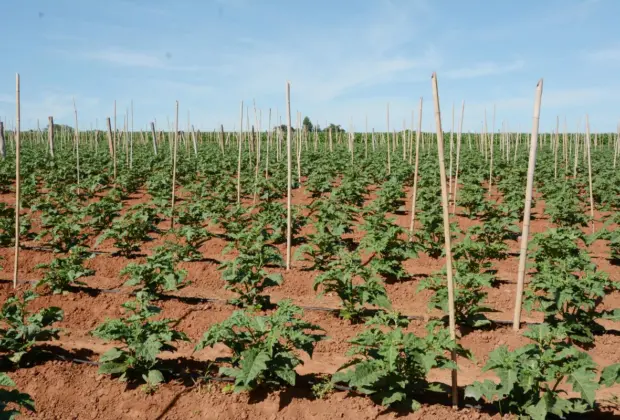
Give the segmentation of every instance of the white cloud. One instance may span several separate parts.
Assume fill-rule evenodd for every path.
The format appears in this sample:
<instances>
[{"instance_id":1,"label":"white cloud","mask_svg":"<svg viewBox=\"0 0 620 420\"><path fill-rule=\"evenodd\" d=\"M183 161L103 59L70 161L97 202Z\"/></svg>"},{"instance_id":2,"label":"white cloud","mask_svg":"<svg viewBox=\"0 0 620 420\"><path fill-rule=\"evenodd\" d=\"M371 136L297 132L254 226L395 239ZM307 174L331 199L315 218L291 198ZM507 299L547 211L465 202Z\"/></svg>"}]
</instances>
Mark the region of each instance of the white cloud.
<instances>
[{"instance_id":1,"label":"white cloud","mask_svg":"<svg viewBox=\"0 0 620 420\"><path fill-rule=\"evenodd\" d=\"M98 61L121 67L134 67L165 70L186 71L195 71L200 70L200 67L194 66L178 66L170 63L171 57L166 52L160 53L155 53L129 50L116 47L109 47L99 50L84 52L79 55L83 58Z\"/></svg>"},{"instance_id":2,"label":"white cloud","mask_svg":"<svg viewBox=\"0 0 620 420\"><path fill-rule=\"evenodd\" d=\"M609 47L592 51L585 53L586 58L592 61L601 62L620 62L620 46L615 47Z\"/></svg>"},{"instance_id":3,"label":"white cloud","mask_svg":"<svg viewBox=\"0 0 620 420\"><path fill-rule=\"evenodd\" d=\"M498 75L517 71L523 69L525 65L524 60L517 60L510 63L502 64L495 62L485 62L479 63L471 67L466 67L445 71L438 74L439 77L444 76L450 79L468 79L489 76Z\"/></svg>"}]
</instances>

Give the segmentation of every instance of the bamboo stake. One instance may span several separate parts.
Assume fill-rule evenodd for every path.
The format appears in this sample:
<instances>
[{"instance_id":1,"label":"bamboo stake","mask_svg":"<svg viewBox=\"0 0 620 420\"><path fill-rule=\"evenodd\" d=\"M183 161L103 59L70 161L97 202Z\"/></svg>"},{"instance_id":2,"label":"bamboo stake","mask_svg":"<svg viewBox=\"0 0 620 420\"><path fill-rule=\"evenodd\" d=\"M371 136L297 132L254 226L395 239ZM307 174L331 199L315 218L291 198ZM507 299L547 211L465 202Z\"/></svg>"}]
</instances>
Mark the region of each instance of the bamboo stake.
<instances>
[{"instance_id":1,"label":"bamboo stake","mask_svg":"<svg viewBox=\"0 0 620 420\"><path fill-rule=\"evenodd\" d=\"M53 160L54 156L54 124L53 117L49 115L48 120L48 144L50 156Z\"/></svg>"},{"instance_id":2,"label":"bamboo stake","mask_svg":"<svg viewBox=\"0 0 620 420\"><path fill-rule=\"evenodd\" d=\"M176 166L177 160L178 140L178 136L179 134L178 125L179 103L180 102L176 101L175 124L175 131L173 149L173 162L172 185L171 210L171 231L174 227L174 216L175 200L176 178Z\"/></svg>"},{"instance_id":3,"label":"bamboo stake","mask_svg":"<svg viewBox=\"0 0 620 420\"><path fill-rule=\"evenodd\" d=\"M16 113L15 142L16 181L15 194L15 239L14 260L13 283L13 288L15 289L17 285L17 280L19 264L20 236L20 215L21 211L20 198L20 186L21 182L20 173L20 152L21 146L20 142L21 132L21 117L20 94L20 75L16 73Z\"/></svg>"},{"instance_id":4,"label":"bamboo stake","mask_svg":"<svg viewBox=\"0 0 620 420\"><path fill-rule=\"evenodd\" d=\"M556 128L554 142L553 146L554 148L554 179L557 179L558 171L558 160L559 138L559 116L556 116Z\"/></svg>"},{"instance_id":5,"label":"bamboo stake","mask_svg":"<svg viewBox=\"0 0 620 420\"><path fill-rule=\"evenodd\" d=\"M79 142L79 136L78 117L77 110L75 102L75 99L73 99L74 110L75 116L75 139L76 157L76 161L77 183L77 192L79 196L80 190L80 165Z\"/></svg>"},{"instance_id":6,"label":"bamboo stake","mask_svg":"<svg viewBox=\"0 0 620 420\"><path fill-rule=\"evenodd\" d=\"M198 155L197 145L196 134L195 130L193 125L192 124L191 129L192 142L193 144L194 156L197 157Z\"/></svg>"},{"instance_id":7,"label":"bamboo stake","mask_svg":"<svg viewBox=\"0 0 620 420\"><path fill-rule=\"evenodd\" d=\"M518 331L520 327L521 312L527 257L528 240L530 225L532 195L538 140L538 135L540 116L540 111L543 88L543 79L540 79L537 85L534 108L532 132L530 142L530 151L528 167L527 183L525 195L525 202L523 223L520 247L520 258L519 262L515 308L514 307L513 330Z\"/></svg>"},{"instance_id":8,"label":"bamboo stake","mask_svg":"<svg viewBox=\"0 0 620 420\"><path fill-rule=\"evenodd\" d=\"M242 153L243 133L243 101L241 101L240 112L240 128L238 142L238 153L237 176L237 205L240 205L241 193L241 157Z\"/></svg>"},{"instance_id":9,"label":"bamboo stake","mask_svg":"<svg viewBox=\"0 0 620 420\"><path fill-rule=\"evenodd\" d=\"M389 121L389 102L387 105L387 134L386 138L387 142L387 168L388 176L391 175L391 162L390 143L389 136L390 138Z\"/></svg>"},{"instance_id":10,"label":"bamboo stake","mask_svg":"<svg viewBox=\"0 0 620 420\"><path fill-rule=\"evenodd\" d=\"M592 175L591 154L590 135L589 118L587 113L586 116L586 140L585 138L587 155L588 165L589 192L590 208L590 213L592 221L592 228L593 234L595 229L594 212L593 189Z\"/></svg>"},{"instance_id":11,"label":"bamboo stake","mask_svg":"<svg viewBox=\"0 0 620 420\"><path fill-rule=\"evenodd\" d=\"M453 101L452 108L452 120L450 136L449 147L449 161L448 184L448 194L449 200L453 199L452 196L452 184L453 162L453 148L455 124L455 105Z\"/></svg>"},{"instance_id":12,"label":"bamboo stake","mask_svg":"<svg viewBox=\"0 0 620 420\"><path fill-rule=\"evenodd\" d=\"M490 198L492 193L493 175L493 169L494 147L495 124L496 112L496 106L494 105L493 109L492 130L490 139L489 143L490 153L490 161L489 184L489 191L488 193Z\"/></svg>"},{"instance_id":13,"label":"bamboo stake","mask_svg":"<svg viewBox=\"0 0 620 420\"><path fill-rule=\"evenodd\" d=\"M0 123L0 153L3 159L7 158L6 157L6 146L5 139L4 124L1 120Z\"/></svg>"},{"instance_id":14,"label":"bamboo stake","mask_svg":"<svg viewBox=\"0 0 620 420\"><path fill-rule=\"evenodd\" d=\"M154 154L156 157L158 153L157 148L157 139L155 127L155 123L153 122L151 122L152 141L152 142Z\"/></svg>"},{"instance_id":15,"label":"bamboo stake","mask_svg":"<svg viewBox=\"0 0 620 420\"><path fill-rule=\"evenodd\" d=\"M267 179L268 178L269 168L270 154L271 132L271 108L269 109L268 126L267 138L266 151L265 174L265 178Z\"/></svg>"},{"instance_id":16,"label":"bamboo stake","mask_svg":"<svg viewBox=\"0 0 620 420\"><path fill-rule=\"evenodd\" d=\"M410 230L409 228L410 236L410 241L414 240L413 239L415 217L417 194L418 177L419 161L419 153L421 136L422 124L422 115L423 99L421 96L420 101L419 113L418 128L416 134L415 144L416 142L415 151L414 180L413 185L412 198L411 213Z\"/></svg>"},{"instance_id":17,"label":"bamboo stake","mask_svg":"<svg viewBox=\"0 0 620 420\"><path fill-rule=\"evenodd\" d=\"M462 134L462 129L464 117L465 101L462 101L462 107L461 116L459 124L459 130L457 136L456 166L455 171L455 175L453 191L453 208L452 213L454 216L456 209L457 202L458 180L460 164L460 154Z\"/></svg>"},{"instance_id":18,"label":"bamboo stake","mask_svg":"<svg viewBox=\"0 0 620 420\"><path fill-rule=\"evenodd\" d=\"M290 82L287 81L286 86L287 121L287 137L286 141L287 153L287 236L286 259L286 270L289 271L291 262L292 222L292 170L291 129L290 89ZM330 147L331 145L331 135L330 137Z\"/></svg>"},{"instance_id":19,"label":"bamboo stake","mask_svg":"<svg viewBox=\"0 0 620 420\"><path fill-rule=\"evenodd\" d=\"M444 160L444 148L442 127L437 78L436 73L433 73L432 80L437 138L438 156L440 172L442 201L445 243L446 267L447 278L448 298L449 326L451 339L456 341L455 307L454 306L454 286L452 269L451 240L450 224L448 206L448 191L446 183L446 174ZM452 388L452 402L453 408L458 408L458 389L457 372L456 368L451 370ZM451 353L452 360L456 363L457 359L454 349Z\"/></svg>"},{"instance_id":20,"label":"bamboo stake","mask_svg":"<svg viewBox=\"0 0 620 420\"><path fill-rule=\"evenodd\" d=\"M113 172L114 180L116 180L116 161L114 157L115 155L115 151L113 137L111 123L109 116L106 121L107 122L108 138L108 143L110 156L113 161Z\"/></svg>"}]
</instances>

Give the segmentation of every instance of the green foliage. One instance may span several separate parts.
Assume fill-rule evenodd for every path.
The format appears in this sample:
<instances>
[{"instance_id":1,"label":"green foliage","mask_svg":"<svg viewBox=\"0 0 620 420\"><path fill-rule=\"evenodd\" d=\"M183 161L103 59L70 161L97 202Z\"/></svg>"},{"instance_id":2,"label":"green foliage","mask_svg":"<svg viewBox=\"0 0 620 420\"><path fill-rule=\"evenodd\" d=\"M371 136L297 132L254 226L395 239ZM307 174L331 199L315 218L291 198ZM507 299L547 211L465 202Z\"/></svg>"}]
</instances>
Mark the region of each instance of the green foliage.
<instances>
[{"instance_id":1,"label":"green foliage","mask_svg":"<svg viewBox=\"0 0 620 420\"><path fill-rule=\"evenodd\" d=\"M84 215L90 218L85 225L89 226L96 234L102 233L101 232L111 225L113 220L120 215L122 204L118 190L112 190L109 194L103 197L98 201L94 201L85 208Z\"/></svg>"},{"instance_id":2,"label":"green foliage","mask_svg":"<svg viewBox=\"0 0 620 420\"><path fill-rule=\"evenodd\" d=\"M606 294L618 289L617 283L609 280L606 274L598 271L585 251L577 245L576 240L584 237L581 233L571 229L551 229L545 233L536 235L532 242L535 247L533 254L536 271L533 275L526 291L525 308L529 310L535 308L543 312L546 322L553 326L561 326L570 339L585 344L593 342L593 333L604 331L596 321L601 318L620 318L620 311L598 311L599 307Z\"/></svg>"},{"instance_id":3,"label":"green foliage","mask_svg":"<svg viewBox=\"0 0 620 420\"><path fill-rule=\"evenodd\" d=\"M439 383L431 383L426 379L431 369L456 369L456 363L449 358L451 352L468 357L468 353L450 338L449 331L436 322L427 323L427 336L419 337L412 333L404 330L409 322L396 315L381 314L367 321L369 327L351 340L352 347L349 352L353 359L341 367L333 378L333 382L343 382L357 391L369 395L383 406L406 406L415 412L421 405L414 397L429 392L440 392L445 391L446 386Z\"/></svg>"},{"instance_id":4,"label":"green foliage","mask_svg":"<svg viewBox=\"0 0 620 420\"><path fill-rule=\"evenodd\" d=\"M100 366L98 372L115 376L119 376L121 381L135 381L140 379L153 388L165 380L159 365L158 355L163 351L176 351L172 343L179 341L190 341L183 332L176 331L171 326L176 320L168 319L151 320L151 318L159 314L160 308L150 305L147 300L139 296L136 300L125 302L122 306L127 313L126 317L118 319L108 319L91 332L94 336L104 340L121 342L122 346L111 348L99 358Z\"/></svg>"},{"instance_id":5,"label":"green foliage","mask_svg":"<svg viewBox=\"0 0 620 420\"><path fill-rule=\"evenodd\" d=\"M120 274L129 276L129 280L125 284L125 286L140 286L137 292L146 299L151 300L159 299L164 292L176 291L186 286L185 280L187 272L176 267L177 263L176 256L174 252L164 247L157 247L152 255L147 257L146 262L142 264L131 263L122 270Z\"/></svg>"},{"instance_id":6,"label":"green foliage","mask_svg":"<svg viewBox=\"0 0 620 420\"><path fill-rule=\"evenodd\" d=\"M71 249L66 257L56 258L49 264L40 264L35 267L44 270L44 275L42 279L37 282L35 287L39 287L44 286L48 287L53 294L66 293L74 285L82 285L86 284L78 280L81 278L94 275L96 271L83 267L85 260L93 257L93 254L88 252L85 248L80 247L76 247Z\"/></svg>"},{"instance_id":7,"label":"green foliage","mask_svg":"<svg viewBox=\"0 0 620 420\"><path fill-rule=\"evenodd\" d=\"M283 261L281 255L276 247L266 242L269 235L264 226L255 224L238 233L233 235L235 242L226 247L224 252L229 252L234 248L238 253L234 259L222 262L219 268L222 272L222 276L226 283L225 289L235 292L239 296L231 300L232 304L244 307L263 307L269 305L269 297L261 294L266 288L282 284L282 275L277 273L270 273L265 269L269 266L283 266Z\"/></svg>"},{"instance_id":8,"label":"green foliage","mask_svg":"<svg viewBox=\"0 0 620 420\"><path fill-rule=\"evenodd\" d=\"M196 346L196 351L222 343L231 349L233 355L219 360L231 366L220 367L220 374L235 378L235 392L249 391L261 386L295 385L297 375L294 369L302 363L298 353L302 351L312 357L315 344L323 338L322 329L301 319L303 310L286 300L279 302L277 310L268 316L250 315L242 310L236 311L226 320L210 328Z\"/></svg>"},{"instance_id":9,"label":"green foliage","mask_svg":"<svg viewBox=\"0 0 620 420\"><path fill-rule=\"evenodd\" d=\"M58 339L60 329L50 327L55 323L63 320L63 311L57 307L50 307L44 308L34 314L30 314L27 309L28 304L38 296L33 291L25 291L21 298L12 295L4 302L0 314L0 352L7 353L9 360L15 363L19 363L23 356L32 350L37 342Z\"/></svg>"},{"instance_id":10,"label":"green foliage","mask_svg":"<svg viewBox=\"0 0 620 420\"><path fill-rule=\"evenodd\" d=\"M374 206L365 214L364 223L361 227L366 233L360 243L361 249L372 254L370 261L370 266L378 273L388 278L400 280L409 276L401 263L411 258L417 257L417 253L415 252L414 243L401 238L406 232L403 228L395 224L394 219L388 219L382 211Z\"/></svg>"},{"instance_id":11,"label":"green foliage","mask_svg":"<svg viewBox=\"0 0 620 420\"><path fill-rule=\"evenodd\" d=\"M11 379L6 373L0 373L0 386L5 387L0 390L0 419L7 420L13 420L19 417L21 413L21 409L26 409L33 412L35 411L35 406L31 396L14 389L3 389L6 388L11 388L15 387L15 383Z\"/></svg>"},{"instance_id":12,"label":"green foliage","mask_svg":"<svg viewBox=\"0 0 620 420\"><path fill-rule=\"evenodd\" d=\"M160 233L157 225L161 220L154 209L146 205L136 205L120 218L115 219L110 228L105 230L97 240L97 245L107 239L113 239L115 247L119 250L119 254L129 257L140 250L140 246L142 242L150 240L149 233Z\"/></svg>"},{"instance_id":13,"label":"green foliage","mask_svg":"<svg viewBox=\"0 0 620 420\"><path fill-rule=\"evenodd\" d=\"M383 283L371 268L364 266L358 253L343 250L337 255L337 259L329 263L327 271L317 276L314 283L314 289L322 288L322 293L334 293L341 299L342 305L340 316L345 319L358 320L364 309L363 305L369 304L389 309L390 303Z\"/></svg>"},{"instance_id":14,"label":"green foliage","mask_svg":"<svg viewBox=\"0 0 620 420\"><path fill-rule=\"evenodd\" d=\"M524 418L543 419L550 415L562 417L572 413L581 414L587 413L593 408L596 390L599 386L596 380L596 365L588 354L565 342L566 332L561 328L556 328L545 324L530 327L524 334L534 342L510 352L506 346L502 346L491 352L489 360L483 370L487 371L492 370L501 379L499 384L489 380L474 383L466 388L465 396L478 400L483 399L496 404L502 413L514 413ZM565 398L563 387L569 387L581 396L576 398Z\"/></svg>"},{"instance_id":15,"label":"green foliage","mask_svg":"<svg viewBox=\"0 0 620 420\"><path fill-rule=\"evenodd\" d=\"M478 328L490 325L491 321L486 318L485 314L493 310L483 304L488 294L483 289L491 287L494 279L492 273L471 271L467 263L455 260L453 280L455 285L454 292L455 320L458 325L466 325L473 328ZM429 309L439 309L444 313L448 314L448 291L445 267L442 272L422 280L417 290L427 289L434 292L429 302ZM447 323L447 314L444 318L444 322Z\"/></svg>"},{"instance_id":16,"label":"green foliage","mask_svg":"<svg viewBox=\"0 0 620 420\"><path fill-rule=\"evenodd\" d=\"M4 203L0 203L0 247L9 247L14 246L15 240L15 212L14 208L9 207ZM21 214L20 219L20 237L29 235L31 226L29 216Z\"/></svg>"}]
</instances>

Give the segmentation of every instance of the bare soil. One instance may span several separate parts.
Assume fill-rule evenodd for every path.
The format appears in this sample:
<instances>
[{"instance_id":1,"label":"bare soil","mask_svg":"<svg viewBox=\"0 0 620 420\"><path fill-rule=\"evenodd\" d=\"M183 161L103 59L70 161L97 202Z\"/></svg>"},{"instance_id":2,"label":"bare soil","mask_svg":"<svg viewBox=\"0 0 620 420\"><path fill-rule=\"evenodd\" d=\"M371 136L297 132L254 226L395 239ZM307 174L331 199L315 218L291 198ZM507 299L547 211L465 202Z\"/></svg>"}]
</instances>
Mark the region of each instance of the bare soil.
<instances>
[{"instance_id":1,"label":"bare soil","mask_svg":"<svg viewBox=\"0 0 620 420\"><path fill-rule=\"evenodd\" d=\"M64 309L65 319L59 324L63 330L60 340L50 343L46 351L67 358L50 357L35 361L29 366L10 373L21 391L29 393L35 400L37 411L31 417L43 419L293 419L443 418L453 419L501 418L487 407L461 407L457 412L451 408L447 397L424 400L423 408L415 413L401 413L385 410L367 398L344 391L337 391L322 399L315 399L309 385L323 375L333 373L347 360L348 340L362 330L363 326L350 324L317 307L338 308L338 297L328 295L319 298L312 285L317 272L308 271L306 263L296 262L290 271L279 270L284 276L284 284L268 291L273 301L287 298L306 308L304 318L324 328L327 339L318 344L313 359L304 358L305 364L297 371L300 375L298 386L287 390L239 395L227 393L220 382L200 383L196 372L207 371L211 360L228 352L223 346L194 353L192 343L181 343L176 352L162 355L179 373L150 396L141 389L98 374L94 364L70 362L71 358L92 362L113 345L91 337L88 332L106 319L122 316L120 304L128 299L130 290L122 287L125 280L118 273L130 262L141 262L144 257L129 260L112 254L113 246L104 242L98 249L105 252L96 256L87 263L97 274L84 280L91 289L121 289L113 292L86 289L65 295L45 295L33 302L32 309L53 305ZM160 303L166 318L179 318L178 328L186 333L195 343L210 326L227 318L234 309L222 302L197 302L191 297L226 299L233 296L223 289L224 283L217 268L218 261L235 255L221 255L226 242L215 237L203 247L204 261L182 263L181 268L187 270L191 285ZM430 293L417 291L420 280L442 268L444 262L421 255L405 263L405 267L412 277L405 281L387 284L388 293L395 309L420 318L411 322L410 330L424 335L425 320L442 314L427 309ZM482 369L490 352L501 344L513 349L529 341L509 326L501 324L495 328L482 331L460 331L459 341L474 355L473 360L459 359L459 386L463 387L475 381L495 377ZM518 260L518 242L510 243L512 255L509 259L495 264L500 281L498 286L488 290L488 305L496 311L489 316L495 320L509 322L513 317ZM609 332L596 338L595 345L588 351L600 366L620 362L619 322L604 322ZM54 253L25 248L20 253L19 281L33 281L43 276L36 264L51 262ZM608 260L609 251L606 242L598 241L589 250L595 264L615 281L620 281L620 268ZM2 301L13 292L9 267L13 267L13 250L4 248L0 252L5 270L0 273L0 297ZM597 398L603 403L599 418L620 415L618 408L603 401L620 394L620 385L599 391ZM538 200L531 228L532 235L552 226L543 213L544 203ZM620 293L615 292L606 297L603 304L608 309L620 307ZM294 204L307 204L310 200L302 190L296 190ZM394 215L401 227L409 227L410 213ZM433 372L431 379L449 383L449 372ZM537 322L541 320L540 314L523 312L523 322ZM131 198L125 207L147 201L149 196L143 194ZM145 254L165 240L155 236L153 241L145 245ZM460 216L453 217L463 229L475 222ZM4 194L0 201L10 202L10 195ZM25 289L31 286L22 282L18 289ZM411 206L408 190L406 208ZM167 227L170 221L164 221L161 227ZM598 212L595 217L600 220L603 214ZM352 235L359 238L363 233L357 232Z\"/></svg>"}]
</instances>

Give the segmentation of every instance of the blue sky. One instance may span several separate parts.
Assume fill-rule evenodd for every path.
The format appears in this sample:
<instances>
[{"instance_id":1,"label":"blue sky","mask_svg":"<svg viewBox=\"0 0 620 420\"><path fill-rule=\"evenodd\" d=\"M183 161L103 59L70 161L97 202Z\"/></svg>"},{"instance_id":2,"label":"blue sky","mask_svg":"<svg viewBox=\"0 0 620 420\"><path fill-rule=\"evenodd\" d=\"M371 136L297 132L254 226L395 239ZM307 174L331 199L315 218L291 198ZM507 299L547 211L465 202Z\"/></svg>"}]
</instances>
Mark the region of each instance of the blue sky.
<instances>
[{"instance_id":1,"label":"blue sky","mask_svg":"<svg viewBox=\"0 0 620 420\"><path fill-rule=\"evenodd\" d=\"M142 128L156 118L159 128L167 129L174 119L175 100L179 100L181 127L187 127L187 113L195 127L208 131L222 123L228 129L238 126L240 100L250 107L250 123L255 122L253 102L262 115L262 129L267 128L269 108L285 122L285 81L291 81L293 119L297 110L322 124L333 122L362 131L367 117L369 128L386 129L386 103L390 103L391 127L402 129L404 119L408 127L421 95L425 99L424 130L432 125L432 96L430 75L437 70L445 130L451 126L451 106L466 101L464 130L480 130L486 109L489 129L495 105L497 130L504 120L512 129L530 130L535 86L540 76L544 78L541 130L554 128L556 116L567 119L569 130L574 130L589 112L592 131L615 131L620 115L620 35L617 30L620 2L615 0L467 0L317 0L313 1L201 0L4 0L0 30L0 52L3 59L0 68L0 117L11 125L15 117L15 72L21 73L22 127L45 126L49 114L59 122L73 124L73 97L77 104L80 128L103 127L106 117L112 116L114 99L118 103L119 125L133 100L135 129Z\"/></svg>"}]
</instances>

